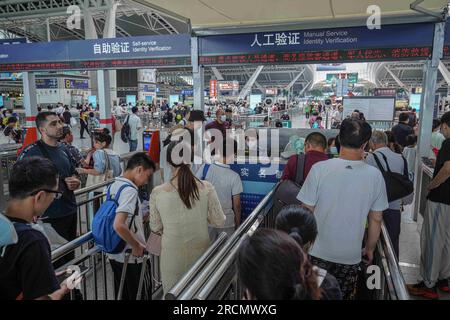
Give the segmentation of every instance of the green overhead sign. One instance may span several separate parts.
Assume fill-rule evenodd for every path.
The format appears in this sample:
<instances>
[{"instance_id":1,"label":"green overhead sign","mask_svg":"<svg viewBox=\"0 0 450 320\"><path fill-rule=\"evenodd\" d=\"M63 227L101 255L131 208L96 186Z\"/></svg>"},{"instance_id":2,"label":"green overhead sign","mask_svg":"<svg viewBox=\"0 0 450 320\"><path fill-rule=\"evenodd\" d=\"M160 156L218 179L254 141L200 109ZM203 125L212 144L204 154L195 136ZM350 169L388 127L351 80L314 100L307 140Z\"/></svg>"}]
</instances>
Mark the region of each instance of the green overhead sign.
<instances>
[{"instance_id":1,"label":"green overhead sign","mask_svg":"<svg viewBox=\"0 0 450 320\"><path fill-rule=\"evenodd\" d=\"M343 79L347 79L349 84L354 84L358 83L358 73L334 73L332 74L327 74L326 77L326 83L331 84L336 84L338 80Z\"/></svg>"}]
</instances>

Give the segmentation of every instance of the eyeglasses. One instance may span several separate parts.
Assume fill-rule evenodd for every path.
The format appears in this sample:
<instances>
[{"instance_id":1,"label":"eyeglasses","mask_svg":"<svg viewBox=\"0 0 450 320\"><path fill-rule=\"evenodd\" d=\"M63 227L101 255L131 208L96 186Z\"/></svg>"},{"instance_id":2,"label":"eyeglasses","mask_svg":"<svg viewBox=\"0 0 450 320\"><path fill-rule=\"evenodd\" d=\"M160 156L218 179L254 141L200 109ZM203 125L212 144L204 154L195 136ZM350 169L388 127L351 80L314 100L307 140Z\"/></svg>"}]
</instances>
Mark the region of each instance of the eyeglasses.
<instances>
[{"instance_id":1,"label":"eyeglasses","mask_svg":"<svg viewBox=\"0 0 450 320\"><path fill-rule=\"evenodd\" d=\"M61 198L63 193L59 191L55 190L45 189L40 189L35 191L31 193L30 192L30 196L33 196L42 191L55 194L54 195L54 199L56 200Z\"/></svg>"}]
</instances>

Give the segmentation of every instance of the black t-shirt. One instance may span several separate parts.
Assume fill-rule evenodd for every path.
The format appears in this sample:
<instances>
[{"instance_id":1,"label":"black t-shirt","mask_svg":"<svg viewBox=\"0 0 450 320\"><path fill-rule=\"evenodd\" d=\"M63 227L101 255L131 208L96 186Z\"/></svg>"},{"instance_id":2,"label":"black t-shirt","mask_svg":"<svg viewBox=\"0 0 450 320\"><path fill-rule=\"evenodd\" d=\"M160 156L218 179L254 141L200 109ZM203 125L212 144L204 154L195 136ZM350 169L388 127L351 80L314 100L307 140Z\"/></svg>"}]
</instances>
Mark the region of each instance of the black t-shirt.
<instances>
[{"instance_id":1,"label":"black t-shirt","mask_svg":"<svg viewBox=\"0 0 450 320\"><path fill-rule=\"evenodd\" d=\"M64 121L66 124L70 124L71 115L70 111L65 111L62 116L63 116Z\"/></svg>"},{"instance_id":2,"label":"black t-shirt","mask_svg":"<svg viewBox=\"0 0 450 320\"><path fill-rule=\"evenodd\" d=\"M434 202L442 203L450 206L450 178L449 178L437 188L431 190L428 196L428 199ZM446 139L443 143L436 160L436 164L434 172L434 178L437 175L444 165L445 162L450 161L450 139Z\"/></svg>"},{"instance_id":3,"label":"black t-shirt","mask_svg":"<svg viewBox=\"0 0 450 320\"><path fill-rule=\"evenodd\" d=\"M63 179L77 174L76 169L76 162L70 154L70 153L66 148L64 144L60 143L55 147L42 143L43 148L46 150L51 160L58 170L59 176L59 189L64 192L62 197L52 202L52 203L44 214L44 217L55 218L59 218L69 216L77 213L77 208L76 199L73 191L69 191ZM42 153L41 149L38 145L39 141L26 147L19 156L18 161L26 157L36 156L45 158L47 156Z\"/></svg>"},{"instance_id":4,"label":"black t-shirt","mask_svg":"<svg viewBox=\"0 0 450 320\"><path fill-rule=\"evenodd\" d=\"M31 226L23 231L18 232L18 243L6 247L4 254L0 259L0 300L16 300L22 293L25 300L32 300L52 293L60 288L51 261L51 255L50 246L46 237L40 231L32 229ZM13 218L8 218L14 223L28 224L24 220Z\"/></svg>"},{"instance_id":5,"label":"black t-shirt","mask_svg":"<svg viewBox=\"0 0 450 320\"><path fill-rule=\"evenodd\" d=\"M394 135L395 139L397 143L404 147L406 146L406 137L414 133L414 131L412 127L408 125L403 123L399 123L392 128L392 132Z\"/></svg>"}]
</instances>

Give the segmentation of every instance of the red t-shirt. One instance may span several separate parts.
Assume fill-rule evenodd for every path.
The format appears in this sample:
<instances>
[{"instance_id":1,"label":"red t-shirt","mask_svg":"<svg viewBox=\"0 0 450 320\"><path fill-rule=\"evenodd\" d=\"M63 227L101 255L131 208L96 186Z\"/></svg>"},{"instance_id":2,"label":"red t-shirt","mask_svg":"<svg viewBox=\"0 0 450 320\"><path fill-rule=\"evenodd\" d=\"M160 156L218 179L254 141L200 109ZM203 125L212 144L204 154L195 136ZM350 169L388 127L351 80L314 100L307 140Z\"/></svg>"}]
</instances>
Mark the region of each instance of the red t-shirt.
<instances>
[{"instance_id":1,"label":"red t-shirt","mask_svg":"<svg viewBox=\"0 0 450 320\"><path fill-rule=\"evenodd\" d=\"M305 180L310 171L313 165L318 162L328 160L329 158L327 154L313 150L306 153L305 157L304 176L303 174ZM297 155L294 155L289 158L287 165L286 164L281 180L288 180L295 181L296 174L297 160Z\"/></svg>"}]
</instances>

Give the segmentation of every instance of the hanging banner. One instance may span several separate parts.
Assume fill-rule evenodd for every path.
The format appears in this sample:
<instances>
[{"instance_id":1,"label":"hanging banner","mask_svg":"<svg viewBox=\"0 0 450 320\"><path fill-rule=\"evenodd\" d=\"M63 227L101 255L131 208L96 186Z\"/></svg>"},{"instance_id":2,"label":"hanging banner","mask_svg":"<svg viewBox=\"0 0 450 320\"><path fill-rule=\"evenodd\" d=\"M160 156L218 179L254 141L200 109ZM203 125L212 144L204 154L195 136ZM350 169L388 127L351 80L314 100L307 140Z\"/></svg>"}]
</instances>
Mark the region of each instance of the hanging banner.
<instances>
[{"instance_id":1,"label":"hanging banner","mask_svg":"<svg viewBox=\"0 0 450 320\"><path fill-rule=\"evenodd\" d=\"M420 23L416 24L386 25L379 29L369 30L366 26L356 27L321 29L278 32L253 33L210 36L200 38L200 63L207 65L240 64L271 64L313 62L323 63L328 62L378 61L385 60L417 60L431 57L434 28L434 23Z\"/></svg>"},{"instance_id":2,"label":"hanging banner","mask_svg":"<svg viewBox=\"0 0 450 320\"><path fill-rule=\"evenodd\" d=\"M36 89L58 89L58 82L57 78L44 79L42 78L37 78L35 79Z\"/></svg>"},{"instance_id":3,"label":"hanging banner","mask_svg":"<svg viewBox=\"0 0 450 320\"><path fill-rule=\"evenodd\" d=\"M218 91L217 84L217 80L210 80L210 89L209 94L210 92L210 98L218 97L217 96L217 89Z\"/></svg>"},{"instance_id":4,"label":"hanging banner","mask_svg":"<svg viewBox=\"0 0 450 320\"><path fill-rule=\"evenodd\" d=\"M89 89L89 80L85 79L87 80L68 79L64 79L65 89Z\"/></svg>"},{"instance_id":5,"label":"hanging banner","mask_svg":"<svg viewBox=\"0 0 450 320\"><path fill-rule=\"evenodd\" d=\"M113 38L86 40L62 41L8 45L0 46L0 71L55 70L53 69L66 70L106 69L110 68L117 69L124 68L156 66L161 67L190 66L190 35L186 34L168 35Z\"/></svg>"}]
</instances>

